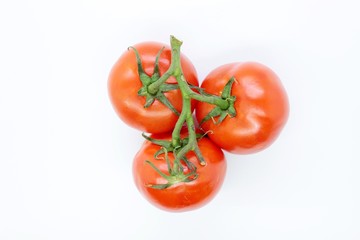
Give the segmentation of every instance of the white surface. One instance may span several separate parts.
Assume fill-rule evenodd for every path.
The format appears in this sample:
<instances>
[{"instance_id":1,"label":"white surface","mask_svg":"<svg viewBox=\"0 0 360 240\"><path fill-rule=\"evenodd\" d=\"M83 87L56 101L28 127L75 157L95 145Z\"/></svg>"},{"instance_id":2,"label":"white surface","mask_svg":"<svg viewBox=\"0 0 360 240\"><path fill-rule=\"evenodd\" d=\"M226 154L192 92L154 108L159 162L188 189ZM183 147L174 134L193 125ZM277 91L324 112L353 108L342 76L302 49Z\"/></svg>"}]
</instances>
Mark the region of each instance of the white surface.
<instances>
[{"instance_id":1,"label":"white surface","mask_svg":"<svg viewBox=\"0 0 360 240\"><path fill-rule=\"evenodd\" d=\"M263 0L247 1L122 1L116 0L94 1L23 1L0 1L0 240L59 239L147 239L203 239L273 239L279 240L360 239L360 156L359 151L360 93L360 27L359 2L355 0L323 1L267 1ZM194 62L201 80L212 69L222 64L235 61L258 61L271 67L281 78L290 98L291 112L288 124L275 144L261 153L245 156L228 155L228 172L223 188L214 201L200 210L181 214L163 212L150 205L137 191L133 183L131 172L132 159L142 141L140 133L124 125L115 114L107 97L107 77L110 69L119 56L129 45L148 40L167 42L171 33L183 40L183 52Z\"/></svg>"}]
</instances>

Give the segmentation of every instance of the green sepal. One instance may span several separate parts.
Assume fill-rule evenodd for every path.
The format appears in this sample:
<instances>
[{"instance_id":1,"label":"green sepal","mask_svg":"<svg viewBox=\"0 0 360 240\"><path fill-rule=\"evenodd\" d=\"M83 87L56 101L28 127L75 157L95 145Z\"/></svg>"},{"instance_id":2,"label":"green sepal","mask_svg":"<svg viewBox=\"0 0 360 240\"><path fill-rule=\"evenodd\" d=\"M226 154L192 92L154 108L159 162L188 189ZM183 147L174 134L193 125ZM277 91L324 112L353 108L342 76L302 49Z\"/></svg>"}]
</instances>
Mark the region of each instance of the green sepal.
<instances>
[{"instance_id":1,"label":"green sepal","mask_svg":"<svg viewBox=\"0 0 360 240\"><path fill-rule=\"evenodd\" d=\"M165 154L165 159L167 164L168 170L169 175L168 175L163 172L150 161L148 160L144 161L148 164L161 176L166 180L169 181L165 184L148 184L145 186L156 189L161 190L165 189L177 183L184 182L189 182L193 181L197 179L198 175L196 172L197 167L184 156L182 160L186 165L188 168L190 172L188 174L184 174L184 168L181 163L176 166L178 167L175 167L176 164L174 163L172 168L171 165L166 148L162 148L162 149ZM174 150L174 154L175 156L175 152Z\"/></svg>"},{"instance_id":2,"label":"green sepal","mask_svg":"<svg viewBox=\"0 0 360 240\"><path fill-rule=\"evenodd\" d=\"M172 167L171 166L170 161L168 157L168 152L166 148L164 148L165 158L167 165L169 174L172 175L173 171Z\"/></svg>"},{"instance_id":3,"label":"green sepal","mask_svg":"<svg viewBox=\"0 0 360 240\"><path fill-rule=\"evenodd\" d=\"M151 77L146 74L143 68L139 52L138 53L137 49L131 46L127 49L132 49L134 51L136 58L138 70L138 73L141 81L143 85L147 85L151 83L152 79Z\"/></svg>"},{"instance_id":4,"label":"green sepal","mask_svg":"<svg viewBox=\"0 0 360 240\"><path fill-rule=\"evenodd\" d=\"M148 86L157 81L160 77L159 64L159 60L160 56L164 49L164 47L162 47L156 56L153 73L152 76L148 76L145 72L143 68L141 58L139 53L136 48L132 47L127 48L134 51L136 58L138 70L139 77L142 84L142 87L138 91L138 96L146 97L144 108L148 108L157 100L163 104L167 107L179 117L180 114L171 103L164 94L166 92L180 88L177 84L169 84L165 83L160 86L156 94L152 94L148 92Z\"/></svg>"},{"instance_id":5,"label":"green sepal","mask_svg":"<svg viewBox=\"0 0 360 240\"><path fill-rule=\"evenodd\" d=\"M165 184L158 184L152 185L153 184L148 184L145 186L155 189L162 190L167 188L173 185L174 184L167 183Z\"/></svg>"},{"instance_id":6,"label":"green sepal","mask_svg":"<svg viewBox=\"0 0 360 240\"><path fill-rule=\"evenodd\" d=\"M213 109L201 120L200 125L202 125L202 124L210 119L214 119L213 118L220 115L222 111L220 107L217 106Z\"/></svg>"},{"instance_id":7,"label":"green sepal","mask_svg":"<svg viewBox=\"0 0 360 240\"><path fill-rule=\"evenodd\" d=\"M220 123L225 119L228 114L226 111L222 111L219 116L218 123Z\"/></svg>"},{"instance_id":8,"label":"green sepal","mask_svg":"<svg viewBox=\"0 0 360 240\"><path fill-rule=\"evenodd\" d=\"M182 159L182 160L186 165L190 171L191 172L196 172L197 168L196 167L192 162L187 159L188 158L184 156Z\"/></svg>"},{"instance_id":9,"label":"green sepal","mask_svg":"<svg viewBox=\"0 0 360 240\"><path fill-rule=\"evenodd\" d=\"M142 87L138 90L137 94L140 96L146 96L147 95L147 91L146 88Z\"/></svg>"},{"instance_id":10,"label":"green sepal","mask_svg":"<svg viewBox=\"0 0 360 240\"><path fill-rule=\"evenodd\" d=\"M157 97L158 100L163 104L169 108L172 112L178 116L180 115L180 114L171 103L168 99L163 93L159 93Z\"/></svg>"},{"instance_id":11,"label":"green sepal","mask_svg":"<svg viewBox=\"0 0 360 240\"><path fill-rule=\"evenodd\" d=\"M231 92L232 86L235 80L235 79L233 76L226 84L224 87L224 89L223 89L221 97L224 99L226 99L230 97L231 97Z\"/></svg>"},{"instance_id":12,"label":"green sepal","mask_svg":"<svg viewBox=\"0 0 360 240\"><path fill-rule=\"evenodd\" d=\"M170 177L164 173L154 165L151 161L147 160L145 162L149 164L156 172L164 178L167 179Z\"/></svg>"},{"instance_id":13,"label":"green sepal","mask_svg":"<svg viewBox=\"0 0 360 240\"><path fill-rule=\"evenodd\" d=\"M146 108L152 105L152 104L155 100L156 99L151 96L146 96L146 100L145 103L144 108Z\"/></svg>"},{"instance_id":14,"label":"green sepal","mask_svg":"<svg viewBox=\"0 0 360 240\"><path fill-rule=\"evenodd\" d=\"M163 51L165 47L162 47L159 52L158 52L155 60L155 64L152 77L152 82L153 82L159 79L160 75L159 68L159 60L160 56Z\"/></svg>"},{"instance_id":15,"label":"green sepal","mask_svg":"<svg viewBox=\"0 0 360 240\"><path fill-rule=\"evenodd\" d=\"M183 182L191 182L197 179L198 178L198 174L196 173L192 173L194 174L189 174L185 175L188 177L186 178L185 178Z\"/></svg>"},{"instance_id":16,"label":"green sepal","mask_svg":"<svg viewBox=\"0 0 360 240\"><path fill-rule=\"evenodd\" d=\"M229 105L226 109L223 109L218 106L216 106L201 120L200 125L201 126L202 124L210 119L214 120L214 124L219 124L223 122L226 118L227 116L231 117L231 118L236 116L236 110L234 106L235 100L236 100L236 96L232 96L231 93L232 86L236 78L232 77L225 85L221 95L221 98L228 101ZM214 117L219 117L217 121L215 123ZM206 94L202 89L201 92L202 94L206 95Z\"/></svg>"},{"instance_id":17,"label":"green sepal","mask_svg":"<svg viewBox=\"0 0 360 240\"><path fill-rule=\"evenodd\" d=\"M166 152L175 152L175 153L181 150L182 147L188 144L189 140L189 138L187 137L180 140L180 146L174 147L171 140L163 140L152 138L148 136L144 133L142 133L142 135L144 138L152 143L162 147L162 148L157 151L154 155L155 160L156 159L160 159L159 157L160 155L165 153ZM205 134L198 134L200 133L196 134L196 137L198 140L205 136L203 135ZM196 148L195 151L196 153Z\"/></svg>"},{"instance_id":18,"label":"green sepal","mask_svg":"<svg viewBox=\"0 0 360 240\"><path fill-rule=\"evenodd\" d=\"M173 147L171 141L165 140L161 140L152 138L146 135L144 134L146 133L142 133L142 136L147 140L157 145L161 146L167 150L169 152L173 151L174 148Z\"/></svg>"},{"instance_id":19,"label":"green sepal","mask_svg":"<svg viewBox=\"0 0 360 240\"><path fill-rule=\"evenodd\" d=\"M200 165L205 166L206 164L206 162L198 146L197 146L194 151L197 157L199 162L200 162Z\"/></svg>"},{"instance_id":20,"label":"green sepal","mask_svg":"<svg viewBox=\"0 0 360 240\"><path fill-rule=\"evenodd\" d=\"M161 155L165 153L164 148L159 149L156 153L155 151L154 158L158 160L163 159L159 157Z\"/></svg>"}]
</instances>

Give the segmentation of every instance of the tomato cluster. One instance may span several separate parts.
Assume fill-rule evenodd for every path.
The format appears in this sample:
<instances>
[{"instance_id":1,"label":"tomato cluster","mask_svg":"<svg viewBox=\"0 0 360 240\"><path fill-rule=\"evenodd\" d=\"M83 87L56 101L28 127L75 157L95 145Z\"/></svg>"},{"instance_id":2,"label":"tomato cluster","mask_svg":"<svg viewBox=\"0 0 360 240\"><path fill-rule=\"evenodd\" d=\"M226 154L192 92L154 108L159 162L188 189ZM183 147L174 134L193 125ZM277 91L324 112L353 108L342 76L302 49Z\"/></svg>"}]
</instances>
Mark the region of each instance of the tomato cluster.
<instances>
[{"instance_id":1,"label":"tomato cluster","mask_svg":"<svg viewBox=\"0 0 360 240\"><path fill-rule=\"evenodd\" d=\"M256 62L234 63L221 66L210 72L199 87L196 71L191 61L179 52L182 42L171 36L171 46L153 42L140 43L128 49L115 64L109 76L109 95L114 108L121 119L130 126L151 135L143 135L146 139L133 161L133 174L135 183L140 192L154 205L167 211L188 211L202 206L211 200L219 190L224 180L226 171L226 162L222 149L235 154L247 154L262 150L274 142L287 121L289 109L287 95L277 75L267 67ZM195 108L195 115L191 114Z\"/></svg>"}]
</instances>

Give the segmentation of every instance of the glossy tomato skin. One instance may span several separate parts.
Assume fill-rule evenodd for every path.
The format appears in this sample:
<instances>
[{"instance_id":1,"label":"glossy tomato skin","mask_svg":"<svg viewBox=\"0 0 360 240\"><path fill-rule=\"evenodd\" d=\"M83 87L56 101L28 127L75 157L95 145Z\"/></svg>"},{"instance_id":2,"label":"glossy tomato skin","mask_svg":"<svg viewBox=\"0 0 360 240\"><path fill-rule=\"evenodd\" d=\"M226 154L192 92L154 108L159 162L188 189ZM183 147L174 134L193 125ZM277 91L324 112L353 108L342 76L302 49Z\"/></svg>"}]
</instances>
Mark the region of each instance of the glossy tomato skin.
<instances>
[{"instance_id":1,"label":"glossy tomato skin","mask_svg":"<svg viewBox=\"0 0 360 240\"><path fill-rule=\"evenodd\" d=\"M145 101L145 97L138 96L138 91L142 86L139 76L134 50L129 49L117 60L110 73L108 83L108 90L111 102L117 114L125 123L134 128L144 132L155 133L162 133L172 130L178 118L173 112L157 100L148 108L144 108ZM169 46L161 43L151 42L145 42L132 46L137 49L141 57L144 70L150 77L153 73L156 56L162 47L165 47L159 59L159 65L160 75L164 74L171 64L171 50ZM181 64L185 77L190 84L198 86L197 74L195 69L190 60L181 54ZM165 94L174 107L181 113L182 100L180 90L171 90ZM176 83L176 80L171 76L166 83Z\"/></svg>"},{"instance_id":2,"label":"glossy tomato skin","mask_svg":"<svg viewBox=\"0 0 360 240\"><path fill-rule=\"evenodd\" d=\"M231 95L237 96L234 104L237 115L231 119L228 115L221 124L216 124L211 120L205 122L202 126L203 130L207 131L211 130L212 134L208 135L211 140L224 150L237 154L247 154L257 152L266 148L276 139L287 121L289 112L288 97L277 75L269 68L261 64L253 62L247 62L243 63L233 63L224 65L219 67L214 70L206 77L201 86L208 92L214 94L219 95L230 78L234 76L236 80L233 85ZM196 117L200 122L214 106L206 103L198 102L196 110Z\"/></svg>"},{"instance_id":3,"label":"glossy tomato skin","mask_svg":"<svg viewBox=\"0 0 360 240\"><path fill-rule=\"evenodd\" d=\"M198 143L201 151L207 163L205 167L200 165L193 151L187 154L188 159L197 167L198 178L194 181L185 183L181 182L162 190L156 189L146 186L148 184L166 184L166 180L162 177L148 164L144 161L149 160L153 163L163 172L168 175L167 166L165 160L158 160L154 159L154 154L160 147L147 141L143 144L141 148L134 158L133 167L133 174L135 183L138 189L141 193L150 203L163 210L174 212L181 212L193 210L203 206L213 199L221 187L225 177L226 169L226 161L222 150L209 140L208 138L204 137ZM160 136L152 136L158 139L171 139L171 136L168 134ZM171 163L173 162L173 153L168 153ZM182 165L185 169L185 173L187 173L186 165Z\"/></svg>"}]
</instances>

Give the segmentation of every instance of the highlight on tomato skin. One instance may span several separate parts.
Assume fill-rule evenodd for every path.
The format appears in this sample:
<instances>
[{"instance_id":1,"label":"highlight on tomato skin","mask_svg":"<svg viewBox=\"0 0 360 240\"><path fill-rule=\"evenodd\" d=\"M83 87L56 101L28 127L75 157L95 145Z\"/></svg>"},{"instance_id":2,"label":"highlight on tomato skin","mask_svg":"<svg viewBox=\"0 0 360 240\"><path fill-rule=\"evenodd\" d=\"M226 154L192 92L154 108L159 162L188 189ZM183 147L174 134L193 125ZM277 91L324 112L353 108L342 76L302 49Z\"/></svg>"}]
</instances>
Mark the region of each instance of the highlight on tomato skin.
<instances>
[{"instance_id":1,"label":"highlight on tomato skin","mask_svg":"<svg viewBox=\"0 0 360 240\"><path fill-rule=\"evenodd\" d=\"M156 100L148 107L144 108L146 102L146 98L137 94L142 85L139 75L135 52L132 48L123 53L113 66L109 75L108 82L108 91L111 103L115 111L122 121L128 125L143 132L154 133L159 133L171 131L174 127L178 118L175 113L162 103ZM143 69L148 76L152 76L154 69L157 54L163 47L159 60L159 69L160 75L164 74L168 69L171 63L171 51L170 46L161 43L153 42L143 42L133 46L138 52L141 58ZM189 84L196 86L199 85L195 68L191 62L183 53L181 56L181 66L185 77ZM182 106L182 98L180 89L176 89L163 93L168 100L178 112L181 112ZM172 76L165 82L169 84L175 84L176 80ZM195 100L192 104L195 105Z\"/></svg>"},{"instance_id":2,"label":"highlight on tomato skin","mask_svg":"<svg viewBox=\"0 0 360 240\"><path fill-rule=\"evenodd\" d=\"M161 147L146 140L134 158L133 167L133 174L135 184L139 191L151 204L160 209L172 212L181 212L195 210L209 203L216 195L219 191L224 181L226 170L226 160L222 150L213 143L206 137L202 137L198 143L206 162L206 166L201 166L198 162L198 160L192 151L185 156L197 167L198 178L190 182L183 182L174 184L168 188L159 190L149 187L149 185L156 184L165 184L166 180L157 173L145 160L151 161L156 167L166 174L169 174L167 165L165 159L154 159L154 155ZM171 139L171 134L157 135L156 139ZM174 157L173 153L169 153L168 155L171 162L173 163ZM183 165L185 173L189 170Z\"/></svg>"},{"instance_id":3,"label":"highlight on tomato skin","mask_svg":"<svg viewBox=\"0 0 360 240\"><path fill-rule=\"evenodd\" d=\"M271 145L279 135L287 121L289 113L289 106L287 94L278 76L269 68L259 63L252 62L232 63L220 66L209 73L201 85L208 93L219 95L227 82L234 76L236 81L233 84L231 94L237 98L234 104L236 111L236 116L232 118L227 116L221 124L216 124L216 119L211 119L203 123L201 127L204 131L208 131L212 132L208 136L213 142L226 151L237 154L248 154L260 151ZM215 107L211 104L199 102L196 108L196 117L199 122Z\"/></svg>"}]
</instances>

